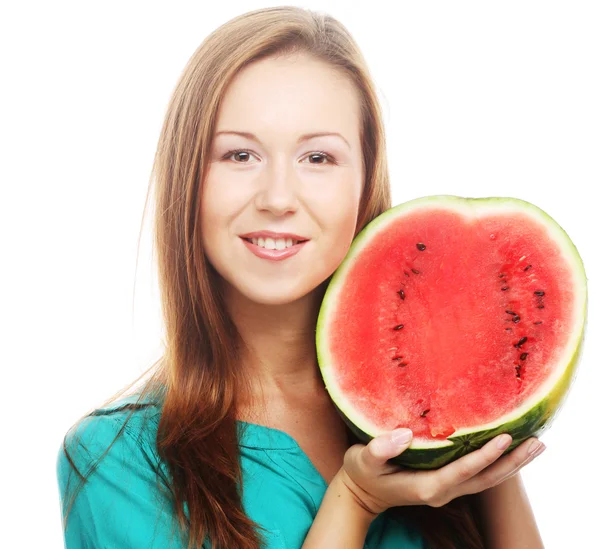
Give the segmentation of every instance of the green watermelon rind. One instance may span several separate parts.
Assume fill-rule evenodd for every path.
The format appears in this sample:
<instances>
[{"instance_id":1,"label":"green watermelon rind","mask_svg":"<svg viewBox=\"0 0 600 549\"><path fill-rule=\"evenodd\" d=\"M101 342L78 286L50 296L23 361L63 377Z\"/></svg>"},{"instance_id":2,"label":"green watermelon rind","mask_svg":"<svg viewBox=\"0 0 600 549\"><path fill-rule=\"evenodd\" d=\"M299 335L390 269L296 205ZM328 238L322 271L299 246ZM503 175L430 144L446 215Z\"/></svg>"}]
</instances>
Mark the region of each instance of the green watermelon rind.
<instances>
[{"instance_id":1,"label":"green watermelon rind","mask_svg":"<svg viewBox=\"0 0 600 549\"><path fill-rule=\"evenodd\" d=\"M414 443L390 462L415 469L437 469L481 447L497 435L508 432L514 440L504 454L509 453L517 446L530 437L540 437L552 424L564 402L574 379L584 343L587 320L588 297L587 292L587 279L582 260L577 249L566 232L556 221L540 208L524 200L509 197L467 198L449 195L438 195L419 198L396 206L385 212L363 228L354 240L347 255L332 277L324 297L317 321L316 333L317 357L322 376L334 405L349 428L362 443L366 444L376 436L359 427L360 420L352 421L352 410L345 409L335 392L333 380L329 378L326 323L330 310L335 304L335 291L344 284L345 274L364 246L370 242L379 229L384 227L400 213L414 207L439 204L446 207L454 202L460 209L469 204L476 204L480 208L489 205L496 209L504 204L514 213L514 206L520 206L521 210L533 213L552 231L561 246L562 251L570 257L575 276L579 275L581 286L580 328L576 337L576 345L570 361L552 387L539 401L535 402L518 417L499 423L493 427L448 437L442 446L433 447L429 446L421 447Z\"/></svg>"}]
</instances>

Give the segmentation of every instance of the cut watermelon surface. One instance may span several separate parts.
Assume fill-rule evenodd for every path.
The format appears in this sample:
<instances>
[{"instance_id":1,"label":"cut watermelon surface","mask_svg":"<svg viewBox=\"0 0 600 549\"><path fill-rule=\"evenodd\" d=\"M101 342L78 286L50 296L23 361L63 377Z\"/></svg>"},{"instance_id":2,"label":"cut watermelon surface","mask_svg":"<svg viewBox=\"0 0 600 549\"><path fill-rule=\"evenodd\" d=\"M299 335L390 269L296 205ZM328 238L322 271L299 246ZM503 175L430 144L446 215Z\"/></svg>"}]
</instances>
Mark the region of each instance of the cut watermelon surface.
<instances>
[{"instance_id":1,"label":"cut watermelon surface","mask_svg":"<svg viewBox=\"0 0 600 549\"><path fill-rule=\"evenodd\" d=\"M364 441L397 427L409 427L414 433L412 445L396 461L417 468L436 468L479 447L502 431L513 435L511 449L527 437L541 434L559 409L573 379L583 340L587 305L587 280L580 256L566 233L552 218L531 203L512 198L466 198L436 195L411 201L387 211L368 225L358 236L331 281L322 304L317 327L317 349L319 364L328 392L349 426Z\"/></svg>"}]
</instances>

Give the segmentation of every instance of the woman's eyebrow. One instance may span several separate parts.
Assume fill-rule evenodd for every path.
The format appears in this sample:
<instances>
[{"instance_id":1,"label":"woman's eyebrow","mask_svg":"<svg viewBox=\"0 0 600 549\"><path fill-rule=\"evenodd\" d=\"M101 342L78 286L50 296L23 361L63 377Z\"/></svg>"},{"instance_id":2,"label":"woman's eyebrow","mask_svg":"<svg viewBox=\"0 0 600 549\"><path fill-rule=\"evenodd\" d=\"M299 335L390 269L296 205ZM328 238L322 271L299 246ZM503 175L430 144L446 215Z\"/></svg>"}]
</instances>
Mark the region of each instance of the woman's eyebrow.
<instances>
[{"instance_id":1,"label":"woman's eyebrow","mask_svg":"<svg viewBox=\"0 0 600 549\"><path fill-rule=\"evenodd\" d=\"M297 142L299 144L305 141L315 137L328 136L335 136L339 137L347 144L348 148L351 148L350 144L343 135L337 132L315 132L301 135ZM222 134L233 134L242 136L255 141L262 145L261 141L259 140L257 136L250 132L237 131L229 130L224 130L216 133L215 137Z\"/></svg>"}]
</instances>

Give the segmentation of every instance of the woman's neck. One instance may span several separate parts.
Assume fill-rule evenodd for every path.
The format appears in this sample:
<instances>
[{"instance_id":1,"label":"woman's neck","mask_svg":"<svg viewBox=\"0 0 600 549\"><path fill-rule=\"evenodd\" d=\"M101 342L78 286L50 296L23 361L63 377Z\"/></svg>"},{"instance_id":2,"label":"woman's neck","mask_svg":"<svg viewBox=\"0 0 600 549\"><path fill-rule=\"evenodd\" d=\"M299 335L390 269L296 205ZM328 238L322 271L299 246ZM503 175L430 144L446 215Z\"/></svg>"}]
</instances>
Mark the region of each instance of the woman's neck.
<instances>
[{"instance_id":1,"label":"woman's neck","mask_svg":"<svg viewBox=\"0 0 600 549\"><path fill-rule=\"evenodd\" d=\"M234 290L230 290L226 295L227 307L244 343L240 362L252 386L252 393L259 391L267 400L281 396L300 394L306 396L324 389L317 363L315 341L315 328L323 291L319 289L294 302L283 305L266 305L254 303Z\"/></svg>"}]
</instances>

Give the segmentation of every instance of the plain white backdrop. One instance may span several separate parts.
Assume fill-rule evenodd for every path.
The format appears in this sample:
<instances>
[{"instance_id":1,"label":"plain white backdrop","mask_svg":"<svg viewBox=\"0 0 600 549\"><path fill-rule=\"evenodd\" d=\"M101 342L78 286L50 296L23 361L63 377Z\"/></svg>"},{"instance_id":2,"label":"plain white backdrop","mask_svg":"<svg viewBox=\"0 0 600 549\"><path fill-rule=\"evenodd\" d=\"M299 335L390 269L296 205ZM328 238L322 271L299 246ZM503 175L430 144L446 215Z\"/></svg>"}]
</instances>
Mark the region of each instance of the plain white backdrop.
<instances>
[{"instance_id":1,"label":"plain white backdrop","mask_svg":"<svg viewBox=\"0 0 600 549\"><path fill-rule=\"evenodd\" d=\"M0 294L3 393L2 458L4 507L0 547L63 547L54 464L63 435L75 419L145 371L161 355L162 326L148 224L143 229L137 268L138 237L153 155L168 98L187 60L209 32L234 16L256 8L275 5L269 2L24 2L2 9L0 131L1 159L0 232L2 259ZM542 437L548 449L522 473L547 548L600 547L596 531L600 488L597 406L600 387L600 357L597 283L600 271L600 5L595 2L384 2L352 3L322 0L298 5L331 13L350 29L368 60L384 108L394 205L423 195L513 196L534 202L555 218L573 239L583 258L589 282L589 312L586 345L578 374L567 401L549 432Z\"/></svg>"}]
</instances>

